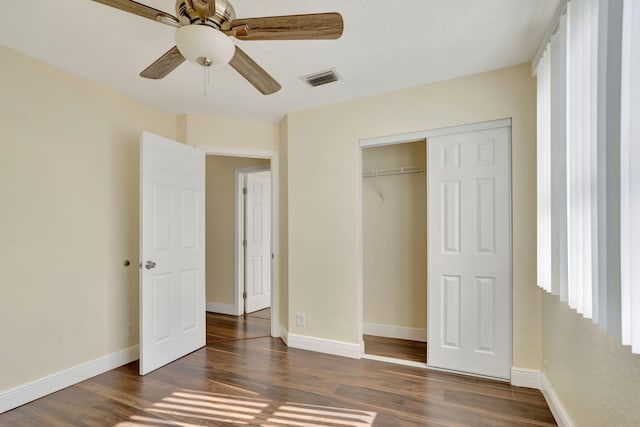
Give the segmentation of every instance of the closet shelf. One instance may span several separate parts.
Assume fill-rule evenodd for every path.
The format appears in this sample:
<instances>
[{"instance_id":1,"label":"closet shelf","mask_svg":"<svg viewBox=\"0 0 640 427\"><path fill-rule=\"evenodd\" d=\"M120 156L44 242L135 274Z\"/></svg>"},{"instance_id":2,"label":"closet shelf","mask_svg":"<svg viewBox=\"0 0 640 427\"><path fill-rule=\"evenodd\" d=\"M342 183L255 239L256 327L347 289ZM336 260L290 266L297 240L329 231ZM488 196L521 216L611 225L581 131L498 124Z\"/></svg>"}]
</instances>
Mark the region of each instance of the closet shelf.
<instances>
[{"instance_id":1,"label":"closet shelf","mask_svg":"<svg viewBox=\"0 0 640 427\"><path fill-rule=\"evenodd\" d=\"M403 174L410 174L425 173L425 167L412 166L410 167L405 167L385 169L375 170L368 171L363 173L364 178L380 176L396 175Z\"/></svg>"}]
</instances>

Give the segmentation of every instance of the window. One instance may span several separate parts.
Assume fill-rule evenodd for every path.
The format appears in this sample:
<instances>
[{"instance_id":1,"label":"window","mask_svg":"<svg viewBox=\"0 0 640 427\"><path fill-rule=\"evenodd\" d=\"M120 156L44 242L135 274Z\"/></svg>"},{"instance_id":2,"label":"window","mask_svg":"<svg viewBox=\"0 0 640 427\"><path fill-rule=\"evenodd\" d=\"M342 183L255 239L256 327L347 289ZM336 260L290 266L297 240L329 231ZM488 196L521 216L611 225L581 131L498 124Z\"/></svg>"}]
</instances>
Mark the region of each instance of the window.
<instances>
[{"instance_id":1,"label":"window","mask_svg":"<svg viewBox=\"0 0 640 427\"><path fill-rule=\"evenodd\" d=\"M621 304L620 289L620 120L620 58L622 3L603 0L572 0L566 3L566 13L559 14L555 27L536 66L538 87L538 284L547 291L557 295L572 308L616 336L620 335Z\"/></svg>"}]
</instances>

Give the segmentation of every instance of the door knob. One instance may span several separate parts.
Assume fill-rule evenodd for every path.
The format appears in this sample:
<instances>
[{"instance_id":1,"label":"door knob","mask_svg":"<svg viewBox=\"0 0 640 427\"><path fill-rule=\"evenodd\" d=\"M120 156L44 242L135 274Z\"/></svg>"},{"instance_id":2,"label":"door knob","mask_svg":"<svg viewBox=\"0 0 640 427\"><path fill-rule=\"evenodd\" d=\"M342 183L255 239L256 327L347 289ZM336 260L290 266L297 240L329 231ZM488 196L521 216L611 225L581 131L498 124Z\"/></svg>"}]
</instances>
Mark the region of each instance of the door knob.
<instances>
[{"instance_id":1,"label":"door knob","mask_svg":"<svg viewBox=\"0 0 640 427\"><path fill-rule=\"evenodd\" d=\"M152 269L156 267L156 263L150 260L148 260L145 264L145 268L148 269Z\"/></svg>"}]
</instances>

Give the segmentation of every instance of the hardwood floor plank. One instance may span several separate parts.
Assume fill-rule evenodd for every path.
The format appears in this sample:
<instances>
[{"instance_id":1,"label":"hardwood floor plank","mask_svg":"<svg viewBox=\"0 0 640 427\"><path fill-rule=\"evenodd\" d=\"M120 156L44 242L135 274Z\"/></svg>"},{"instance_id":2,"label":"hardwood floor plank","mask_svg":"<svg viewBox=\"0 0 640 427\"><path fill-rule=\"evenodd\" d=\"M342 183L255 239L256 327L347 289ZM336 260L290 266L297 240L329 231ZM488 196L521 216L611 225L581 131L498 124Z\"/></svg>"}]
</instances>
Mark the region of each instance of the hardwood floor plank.
<instances>
[{"instance_id":1,"label":"hardwood floor plank","mask_svg":"<svg viewBox=\"0 0 640 427\"><path fill-rule=\"evenodd\" d=\"M363 335L363 340L365 344L365 354L374 355L423 363L426 363L427 355L427 342L422 342L382 337L368 335Z\"/></svg>"},{"instance_id":2,"label":"hardwood floor plank","mask_svg":"<svg viewBox=\"0 0 640 427\"><path fill-rule=\"evenodd\" d=\"M278 339L260 336L270 331L270 322L264 312L251 316L237 317L207 314L207 346L143 377L139 376L136 361L0 415L0 426L104 426L129 427L156 426L216 426L245 424L267 426L297 425L302 426L539 426L556 425L540 391L510 386L505 383L367 360L358 360L288 348Z\"/></svg>"}]
</instances>

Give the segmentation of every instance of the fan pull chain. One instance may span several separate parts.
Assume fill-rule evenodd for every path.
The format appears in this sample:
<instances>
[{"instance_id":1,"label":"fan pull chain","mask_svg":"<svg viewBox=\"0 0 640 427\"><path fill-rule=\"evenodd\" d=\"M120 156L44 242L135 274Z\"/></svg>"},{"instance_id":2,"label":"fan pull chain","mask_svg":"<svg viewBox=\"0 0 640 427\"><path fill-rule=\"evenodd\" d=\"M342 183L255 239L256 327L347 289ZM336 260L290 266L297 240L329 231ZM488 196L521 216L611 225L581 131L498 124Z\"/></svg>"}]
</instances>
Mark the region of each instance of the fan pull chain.
<instances>
[{"instance_id":1,"label":"fan pull chain","mask_svg":"<svg viewBox=\"0 0 640 427\"><path fill-rule=\"evenodd\" d=\"M203 90L205 98L207 95L207 90L211 83L211 79L210 72L211 67L209 66L204 66L204 73Z\"/></svg>"},{"instance_id":2,"label":"fan pull chain","mask_svg":"<svg viewBox=\"0 0 640 427\"><path fill-rule=\"evenodd\" d=\"M206 98L207 94L207 90L208 72L208 68L206 67L202 67L204 68L203 73L204 73L203 76L204 80L203 81L203 94Z\"/></svg>"}]
</instances>

